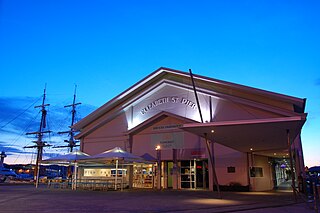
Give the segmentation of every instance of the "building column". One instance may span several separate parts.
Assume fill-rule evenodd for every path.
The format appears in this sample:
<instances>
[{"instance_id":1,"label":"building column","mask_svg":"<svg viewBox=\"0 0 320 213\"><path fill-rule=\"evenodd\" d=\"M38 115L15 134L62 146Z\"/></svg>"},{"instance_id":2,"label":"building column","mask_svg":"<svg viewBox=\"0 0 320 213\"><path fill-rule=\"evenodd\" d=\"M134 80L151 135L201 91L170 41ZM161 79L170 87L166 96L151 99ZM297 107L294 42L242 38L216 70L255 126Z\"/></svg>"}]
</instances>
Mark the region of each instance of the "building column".
<instances>
[{"instance_id":1,"label":"building column","mask_svg":"<svg viewBox=\"0 0 320 213\"><path fill-rule=\"evenodd\" d=\"M249 156L249 152L247 152L247 181L249 189L249 191L251 191L251 187L250 174L250 162L249 158L250 160Z\"/></svg>"},{"instance_id":2,"label":"building column","mask_svg":"<svg viewBox=\"0 0 320 213\"><path fill-rule=\"evenodd\" d=\"M254 191L256 190L255 181L255 177L252 177L251 174L253 172L255 164L254 161L254 155L251 149L251 152L248 152L248 169L249 173L248 174L250 185L249 187L250 191Z\"/></svg>"},{"instance_id":3,"label":"building column","mask_svg":"<svg viewBox=\"0 0 320 213\"><path fill-rule=\"evenodd\" d=\"M134 177L132 176L134 176L134 172L133 165L131 165L129 166L128 167L129 183L129 185L128 183L130 189L133 188L133 181ZM130 133L128 136L129 152L132 153L133 147L133 141L132 136Z\"/></svg>"},{"instance_id":4,"label":"building column","mask_svg":"<svg viewBox=\"0 0 320 213\"><path fill-rule=\"evenodd\" d=\"M164 189L168 188L168 174L169 176L168 169L168 162L164 161L163 162L163 185L162 185Z\"/></svg>"},{"instance_id":5,"label":"building column","mask_svg":"<svg viewBox=\"0 0 320 213\"><path fill-rule=\"evenodd\" d=\"M215 163L214 148L214 144L215 143L211 142L211 147L209 141L205 134L205 142L207 147L208 157L209 181L209 190L213 191L214 189L214 185L215 185L220 198L221 198L220 188L219 185L215 168Z\"/></svg>"},{"instance_id":6,"label":"building column","mask_svg":"<svg viewBox=\"0 0 320 213\"><path fill-rule=\"evenodd\" d=\"M156 147L157 157L157 189L160 190L161 190L161 151L160 146L158 146Z\"/></svg>"},{"instance_id":7,"label":"building column","mask_svg":"<svg viewBox=\"0 0 320 213\"><path fill-rule=\"evenodd\" d=\"M211 163L210 159L208 159L208 171L209 175L208 173L209 177L209 189L210 191L214 191L214 185L215 185L212 176L213 178L213 176L212 161Z\"/></svg>"},{"instance_id":8,"label":"building column","mask_svg":"<svg viewBox=\"0 0 320 213\"><path fill-rule=\"evenodd\" d=\"M213 179L217 188L217 193L218 191L220 197L221 199L220 186L219 188L219 183L216 171L215 156L215 150L214 146L215 144L213 140L211 143L211 150L212 158L211 156L212 161L213 171Z\"/></svg>"},{"instance_id":9,"label":"building column","mask_svg":"<svg viewBox=\"0 0 320 213\"><path fill-rule=\"evenodd\" d=\"M173 189L178 189L178 171L177 156L177 150L175 149L172 150L173 154L173 170L172 181L172 185Z\"/></svg>"},{"instance_id":10,"label":"building column","mask_svg":"<svg viewBox=\"0 0 320 213\"><path fill-rule=\"evenodd\" d=\"M295 173L293 163L292 149L292 145L290 141L290 132L288 128L287 131L287 141L289 152L290 164L291 174L292 182L292 186L293 196L296 203L297 201L296 189L295 184Z\"/></svg>"}]
</instances>

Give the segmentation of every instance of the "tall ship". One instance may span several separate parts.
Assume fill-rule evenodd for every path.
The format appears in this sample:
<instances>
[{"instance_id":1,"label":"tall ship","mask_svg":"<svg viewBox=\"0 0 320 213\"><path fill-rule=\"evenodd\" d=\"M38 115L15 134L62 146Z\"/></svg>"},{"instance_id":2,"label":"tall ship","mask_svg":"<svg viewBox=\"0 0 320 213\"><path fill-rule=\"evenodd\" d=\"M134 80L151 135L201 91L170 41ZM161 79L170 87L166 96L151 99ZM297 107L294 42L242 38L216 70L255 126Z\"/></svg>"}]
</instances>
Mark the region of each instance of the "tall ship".
<instances>
[{"instance_id":1,"label":"tall ship","mask_svg":"<svg viewBox=\"0 0 320 213\"><path fill-rule=\"evenodd\" d=\"M25 133L27 134L25 135L36 135L37 140L32 142L36 144L32 146L26 146L23 148L36 148L37 152L36 163L34 171L34 179L36 188L37 188L39 184L39 180L40 166L42 159L44 146L45 147L52 146L45 141L44 140L44 135L49 133L50 135L51 131L47 129L47 112L46 107L50 105L45 103L46 97L46 87L45 87L41 105L37 106L34 107L36 108L40 108L41 110L41 118L38 131Z\"/></svg>"},{"instance_id":2,"label":"tall ship","mask_svg":"<svg viewBox=\"0 0 320 213\"><path fill-rule=\"evenodd\" d=\"M73 100L72 104L64 106L66 108L72 107L71 108L71 115L72 115L71 119L71 123L69 127L69 130L65 131L58 132L58 134L68 134L69 138L68 140L64 140L64 142L68 143L67 145L63 146L56 146L53 148L69 148L69 151L72 152L74 147L80 146L77 144L79 141L74 139L75 131L72 126L74 125L76 116L76 106L81 104L80 102L76 103L76 91L77 87L75 84L74 97L73 95Z\"/></svg>"}]
</instances>

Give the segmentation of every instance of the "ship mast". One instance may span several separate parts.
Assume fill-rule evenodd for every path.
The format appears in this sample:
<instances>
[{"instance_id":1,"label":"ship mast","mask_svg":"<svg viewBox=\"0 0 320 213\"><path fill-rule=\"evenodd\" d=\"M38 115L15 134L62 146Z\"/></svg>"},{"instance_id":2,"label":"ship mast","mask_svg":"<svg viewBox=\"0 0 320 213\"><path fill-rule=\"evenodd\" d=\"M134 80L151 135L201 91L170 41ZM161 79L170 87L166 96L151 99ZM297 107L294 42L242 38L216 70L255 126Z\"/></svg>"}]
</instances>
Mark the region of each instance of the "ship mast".
<instances>
[{"instance_id":1,"label":"ship mast","mask_svg":"<svg viewBox=\"0 0 320 213\"><path fill-rule=\"evenodd\" d=\"M37 153L36 166L34 172L34 176L36 188L37 188L39 183L39 179L40 165L42 160L43 148L45 147L52 146L46 143L48 142L43 141L43 138L44 134L49 133L51 133L52 132L48 130L44 130L46 127L46 119L47 111L45 107L49 106L51 104L45 104L46 92L46 85L45 87L42 102L42 104L38 106L33 107L36 108L41 108L41 119L39 129L39 131L26 133L26 135L33 135L33 134L37 136L37 141L32 141L36 144L33 146L26 146L23 148L37 148Z\"/></svg>"},{"instance_id":2,"label":"ship mast","mask_svg":"<svg viewBox=\"0 0 320 213\"><path fill-rule=\"evenodd\" d=\"M68 131L58 132L58 134L66 134L68 133L70 137L69 136L69 140L63 140L69 144L65 146L56 146L53 148L63 148L68 147L70 148L70 152L72 152L74 147L78 146L80 146L75 143L80 142L74 139L75 132L77 132L71 127L73 126L75 122L76 106L82 103L76 103L76 93L77 85L75 85L74 95L73 102L72 104L64 106L65 108L70 107L72 107L71 114L72 112L72 116L70 128Z\"/></svg>"}]
</instances>

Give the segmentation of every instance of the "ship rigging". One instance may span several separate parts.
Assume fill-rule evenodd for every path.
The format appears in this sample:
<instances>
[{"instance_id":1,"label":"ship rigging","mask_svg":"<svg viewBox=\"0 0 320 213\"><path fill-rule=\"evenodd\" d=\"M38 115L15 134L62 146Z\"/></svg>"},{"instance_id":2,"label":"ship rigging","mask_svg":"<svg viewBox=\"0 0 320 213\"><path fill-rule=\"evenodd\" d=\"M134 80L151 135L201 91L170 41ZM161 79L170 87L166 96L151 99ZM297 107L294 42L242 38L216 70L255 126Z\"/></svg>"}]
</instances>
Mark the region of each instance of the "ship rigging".
<instances>
[{"instance_id":1,"label":"ship rigging","mask_svg":"<svg viewBox=\"0 0 320 213\"><path fill-rule=\"evenodd\" d=\"M47 118L46 120L47 112L46 107L50 105L51 104L45 104L46 94L46 88L45 86L42 102L42 104L38 106L35 106L35 108L41 108L41 119L38 131L26 133L26 135L36 135L37 139L36 141L32 141L36 144L32 146L26 146L23 148L37 148L37 153L36 164L34 174L35 186L38 187L39 181L40 164L41 164L43 152L43 148L45 147L52 146L45 141L43 141L43 138L44 134L48 134L52 132L49 130L45 130L46 126Z\"/></svg>"}]
</instances>

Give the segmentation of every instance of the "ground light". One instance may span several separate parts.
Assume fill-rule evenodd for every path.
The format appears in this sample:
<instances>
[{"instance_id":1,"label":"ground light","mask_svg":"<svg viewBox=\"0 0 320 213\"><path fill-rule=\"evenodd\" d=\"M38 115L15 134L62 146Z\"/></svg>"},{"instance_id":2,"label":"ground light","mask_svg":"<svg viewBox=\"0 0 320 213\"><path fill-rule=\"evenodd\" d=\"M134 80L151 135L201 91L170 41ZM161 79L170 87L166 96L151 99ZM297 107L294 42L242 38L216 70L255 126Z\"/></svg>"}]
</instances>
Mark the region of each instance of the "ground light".
<instances>
[{"instance_id":1,"label":"ground light","mask_svg":"<svg viewBox=\"0 0 320 213\"><path fill-rule=\"evenodd\" d=\"M204 198L199 198L201 199L186 199L185 202L194 204L209 205L219 205L223 206L224 205L237 205L242 204L242 202L233 200L221 199Z\"/></svg>"},{"instance_id":2,"label":"ground light","mask_svg":"<svg viewBox=\"0 0 320 213\"><path fill-rule=\"evenodd\" d=\"M263 192L234 192L234 194L243 195L250 195L254 196L259 195L274 196L279 194L280 193L286 192L287 193L291 191L292 190L277 190L277 192L269 192L271 191Z\"/></svg>"}]
</instances>

